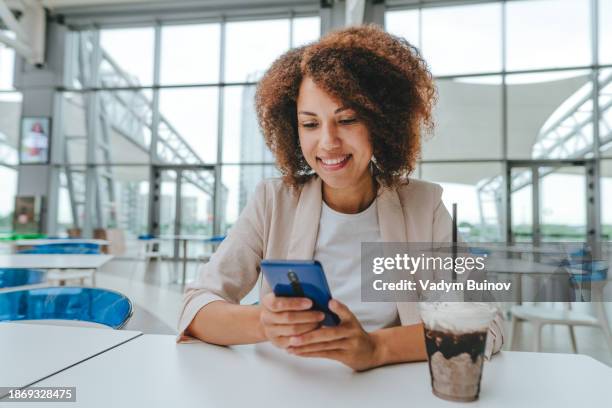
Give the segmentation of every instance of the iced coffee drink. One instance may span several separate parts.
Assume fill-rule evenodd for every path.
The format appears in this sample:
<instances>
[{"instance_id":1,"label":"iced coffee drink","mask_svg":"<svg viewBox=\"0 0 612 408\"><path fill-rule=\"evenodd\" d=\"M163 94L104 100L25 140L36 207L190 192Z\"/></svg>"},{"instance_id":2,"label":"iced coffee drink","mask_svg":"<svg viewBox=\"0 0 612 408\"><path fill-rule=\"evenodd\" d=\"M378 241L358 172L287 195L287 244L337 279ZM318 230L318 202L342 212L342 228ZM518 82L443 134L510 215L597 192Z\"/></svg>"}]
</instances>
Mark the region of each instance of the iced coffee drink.
<instances>
[{"instance_id":1,"label":"iced coffee drink","mask_svg":"<svg viewBox=\"0 0 612 408\"><path fill-rule=\"evenodd\" d=\"M433 393L440 398L455 401L472 401L477 399L479 395L487 333L489 325L495 314L495 308L487 303L431 302L424 302L419 304L420 313L425 327L425 340Z\"/></svg>"}]
</instances>

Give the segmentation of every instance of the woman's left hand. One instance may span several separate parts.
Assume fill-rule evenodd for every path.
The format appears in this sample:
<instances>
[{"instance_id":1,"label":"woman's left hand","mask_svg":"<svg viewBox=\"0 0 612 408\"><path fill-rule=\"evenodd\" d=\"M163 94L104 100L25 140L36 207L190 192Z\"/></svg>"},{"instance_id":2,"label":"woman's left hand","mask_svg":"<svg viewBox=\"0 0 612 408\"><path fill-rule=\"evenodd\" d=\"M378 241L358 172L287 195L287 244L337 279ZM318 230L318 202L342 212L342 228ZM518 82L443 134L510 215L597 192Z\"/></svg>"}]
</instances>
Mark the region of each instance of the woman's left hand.
<instances>
[{"instance_id":1,"label":"woman's left hand","mask_svg":"<svg viewBox=\"0 0 612 408\"><path fill-rule=\"evenodd\" d=\"M357 371L363 371L379 365L379 347L374 337L365 331L355 316L347 306L333 298L329 303L330 310L337 314L341 321L339 325L334 327L323 327L298 336L291 337L287 351L292 354L305 357L321 357L336 360L348 366Z\"/></svg>"}]
</instances>

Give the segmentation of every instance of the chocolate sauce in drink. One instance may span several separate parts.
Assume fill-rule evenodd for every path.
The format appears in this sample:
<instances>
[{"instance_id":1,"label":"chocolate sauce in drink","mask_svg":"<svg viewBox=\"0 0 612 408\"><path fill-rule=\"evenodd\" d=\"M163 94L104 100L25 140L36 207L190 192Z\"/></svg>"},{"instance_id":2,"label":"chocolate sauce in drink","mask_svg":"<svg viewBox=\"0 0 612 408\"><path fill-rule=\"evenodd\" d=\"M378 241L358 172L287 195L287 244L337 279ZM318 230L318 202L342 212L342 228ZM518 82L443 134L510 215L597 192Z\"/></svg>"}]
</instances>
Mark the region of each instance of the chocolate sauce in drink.
<instances>
[{"instance_id":1,"label":"chocolate sauce in drink","mask_svg":"<svg viewBox=\"0 0 612 408\"><path fill-rule=\"evenodd\" d=\"M456 334L435 330L425 329L425 336L427 353L430 358L436 351L440 351L447 360L463 353L468 353L475 364L477 358L483 354L485 348L487 331Z\"/></svg>"},{"instance_id":2,"label":"chocolate sauce in drink","mask_svg":"<svg viewBox=\"0 0 612 408\"><path fill-rule=\"evenodd\" d=\"M454 333L445 331L433 330L425 328L425 340L433 392L438 396L445 399L459 401L472 401L478 398L479 393L487 331L483 331L464 333Z\"/></svg>"}]
</instances>

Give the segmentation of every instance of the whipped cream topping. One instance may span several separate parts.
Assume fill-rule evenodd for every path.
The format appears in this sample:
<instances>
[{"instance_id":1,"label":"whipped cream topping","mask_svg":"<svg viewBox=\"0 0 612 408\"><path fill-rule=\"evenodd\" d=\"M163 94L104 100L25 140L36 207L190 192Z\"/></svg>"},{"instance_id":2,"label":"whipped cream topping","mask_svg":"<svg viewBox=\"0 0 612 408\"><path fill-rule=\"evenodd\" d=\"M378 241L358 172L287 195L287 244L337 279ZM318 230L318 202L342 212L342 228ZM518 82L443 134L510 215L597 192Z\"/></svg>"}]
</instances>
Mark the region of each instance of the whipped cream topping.
<instances>
[{"instance_id":1,"label":"whipped cream topping","mask_svg":"<svg viewBox=\"0 0 612 408\"><path fill-rule=\"evenodd\" d=\"M494 305L488 303L478 302L422 302L418 304L421 318L428 329L447 331L458 334L486 330L493 319L497 310Z\"/></svg>"}]
</instances>

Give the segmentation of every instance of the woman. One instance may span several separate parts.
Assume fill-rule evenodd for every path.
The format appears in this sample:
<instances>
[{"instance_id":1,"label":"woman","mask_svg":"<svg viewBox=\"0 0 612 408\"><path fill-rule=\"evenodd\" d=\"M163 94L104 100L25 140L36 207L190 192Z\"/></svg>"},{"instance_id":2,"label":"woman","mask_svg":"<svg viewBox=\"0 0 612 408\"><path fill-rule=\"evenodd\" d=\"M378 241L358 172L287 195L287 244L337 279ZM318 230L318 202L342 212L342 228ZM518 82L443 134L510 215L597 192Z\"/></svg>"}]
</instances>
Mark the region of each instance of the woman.
<instances>
[{"instance_id":1,"label":"woman","mask_svg":"<svg viewBox=\"0 0 612 408\"><path fill-rule=\"evenodd\" d=\"M426 359L423 331L415 303L362 303L360 287L360 242L449 242L451 234L451 219L441 200L442 189L437 185L407 178L420 152L421 131L432 127L432 109L435 99L435 88L426 64L414 47L374 26L361 26L342 30L326 36L317 42L288 52L275 61L258 85L256 100L258 118L268 146L274 154L283 178L261 182L228 236L208 263L201 269L199 279L187 288L179 325L179 342L195 338L220 345L242 344L269 341L293 354L306 357L323 357L337 360L358 371L386 364ZM304 298L277 298L263 282L260 305L239 305L240 301L258 282L260 260L265 259L318 259L324 266L334 300L328 305L342 320L336 328L318 328L323 314L309 310L312 302ZM489 352L501 348L501 327L493 325Z\"/></svg>"}]
</instances>

